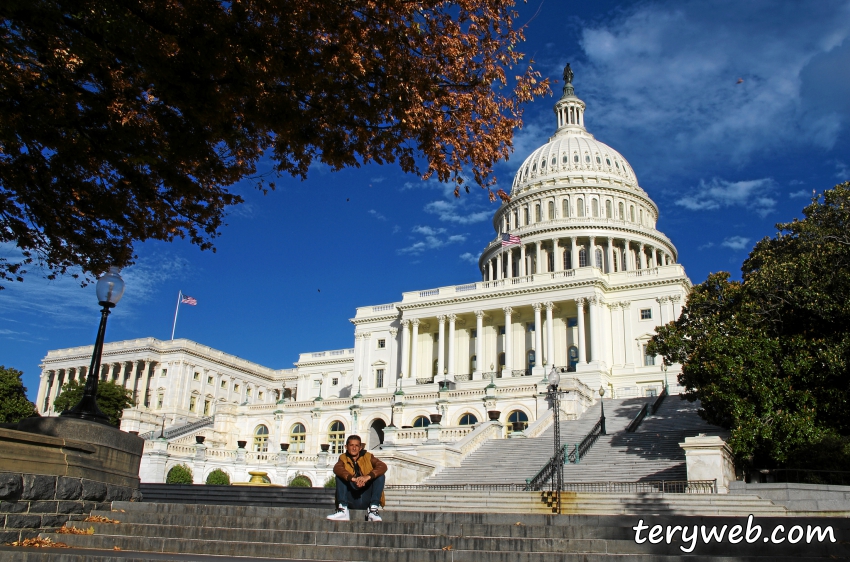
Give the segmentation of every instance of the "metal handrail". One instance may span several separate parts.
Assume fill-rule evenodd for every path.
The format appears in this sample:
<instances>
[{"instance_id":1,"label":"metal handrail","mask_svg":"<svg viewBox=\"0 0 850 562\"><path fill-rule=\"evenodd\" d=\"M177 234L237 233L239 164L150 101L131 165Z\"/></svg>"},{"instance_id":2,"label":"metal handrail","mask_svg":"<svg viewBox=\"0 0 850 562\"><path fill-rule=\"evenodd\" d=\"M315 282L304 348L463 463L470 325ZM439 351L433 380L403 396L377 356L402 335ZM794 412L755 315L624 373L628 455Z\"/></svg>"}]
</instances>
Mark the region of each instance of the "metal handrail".
<instances>
[{"instance_id":1,"label":"metal handrail","mask_svg":"<svg viewBox=\"0 0 850 562\"><path fill-rule=\"evenodd\" d=\"M716 480L707 480L665 481L664 480L648 481L618 482L611 481L564 483L563 490L568 491L597 493L601 492L610 493L676 493L709 494L717 493ZM458 490L481 491L491 490L504 491L540 491L528 489L528 483L533 479L529 479L525 484L517 483L481 483L451 484L387 485L385 490Z\"/></svg>"},{"instance_id":2,"label":"metal handrail","mask_svg":"<svg viewBox=\"0 0 850 562\"><path fill-rule=\"evenodd\" d=\"M566 453L568 444L563 444L559 450L538 472L534 477L526 480L526 490L529 491L539 490L550 480L561 465L566 464Z\"/></svg>"},{"instance_id":3,"label":"metal handrail","mask_svg":"<svg viewBox=\"0 0 850 562\"><path fill-rule=\"evenodd\" d=\"M568 456L568 462L575 464L579 464L581 459L597 440L602 433L603 418L600 419L583 439L580 443L575 446Z\"/></svg>"},{"instance_id":4,"label":"metal handrail","mask_svg":"<svg viewBox=\"0 0 850 562\"><path fill-rule=\"evenodd\" d=\"M666 385L662 391L651 406L650 413L651 415L655 415L655 414L660 407L664 400L668 395L668 388Z\"/></svg>"},{"instance_id":5,"label":"metal handrail","mask_svg":"<svg viewBox=\"0 0 850 562\"><path fill-rule=\"evenodd\" d=\"M626 432L635 432L641 423L648 413L649 405L648 403L645 403L641 409L632 421L626 428Z\"/></svg>"}]
</instances>

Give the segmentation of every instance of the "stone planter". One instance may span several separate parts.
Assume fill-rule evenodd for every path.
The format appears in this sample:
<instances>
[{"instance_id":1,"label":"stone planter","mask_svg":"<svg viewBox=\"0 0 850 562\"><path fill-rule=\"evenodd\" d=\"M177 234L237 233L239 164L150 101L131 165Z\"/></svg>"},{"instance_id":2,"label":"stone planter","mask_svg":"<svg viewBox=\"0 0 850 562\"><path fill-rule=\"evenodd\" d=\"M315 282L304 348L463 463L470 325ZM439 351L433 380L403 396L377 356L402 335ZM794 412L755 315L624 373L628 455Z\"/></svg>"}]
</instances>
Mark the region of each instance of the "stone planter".
<instances>
[{"instance_id":1,"label":"stone planter","mask_svg":"<svg viewBox=\"0 0 850 562\"><path fill-rule=\"evenodd\" d=\"M195 436L196 444L203 444L205 440L205 436L201 435L197 435Z\"/></svg>"},{"instance_id":2,"label":"stone planter","mask_svg":"<svg viewBox=\"0 0 850 562\"><path fill-rule=\"evenodd\" d=\"M242 440L238 440L237 443L238 448L243 449L245 449L247 442L248 441Z\"/></svg>"},{"instance_id":3,"label":"stone planter","mask_svg":"<svg viewBox=\"0 0 850 562\"><path fill-rule=\"evenodd\" d=\"M280 443L280 447L282 452L287 452L289 448L290 444L286 443Z\"/></svg>"},{"instance_id":4,"label":"stone planter","mask_svg":"<svg viewBox=\"0 0 850 562\"><path fill-rule=\"evenodd\" d=\"M330 444L320 444L321 451L324 452L328 452L330 447Z\"/></svg>"},{"instance_id":5,"label":"stone planter","mask_svg":"<svg viewBox=\"0 0 850 562\"><path fill-rule=\"evenodd\" d=\"M524 422L523 422L515 421L517 422L512 422L512 430L515 432L519 432L524 430Z\"/></svg>"},{"instance_id":6,"label":"stone planter","mask_svg":"<svg viewBox=\"0 0 850 562\"><path fill-rule=\"evenodd\" d=\"M429 417L431 423L434 424L439 424L442 418L442 414L430 414Z\"/></svg>"},{"instance_id":7,"label":"stone planter","mask_svg":"<svg viewBox=\"0 0 850 562\"><path fill-rule=\"evenodd\" d=\"M490 421L498 421L499 418L501 413L500 411L490 410L487 411L487 413Z\"/></svg>"}]
</instances>

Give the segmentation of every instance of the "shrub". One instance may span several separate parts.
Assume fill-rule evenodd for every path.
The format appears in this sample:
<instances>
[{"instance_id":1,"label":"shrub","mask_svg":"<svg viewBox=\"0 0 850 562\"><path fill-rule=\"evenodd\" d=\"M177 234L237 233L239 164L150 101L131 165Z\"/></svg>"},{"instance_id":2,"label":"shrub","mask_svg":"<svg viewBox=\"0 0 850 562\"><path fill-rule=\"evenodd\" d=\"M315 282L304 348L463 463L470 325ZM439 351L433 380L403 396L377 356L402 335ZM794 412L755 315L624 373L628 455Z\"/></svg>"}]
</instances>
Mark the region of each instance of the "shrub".
<instances>
[{"instance_id":1,"label":"shrub","mask_svg":"<svg viewBox=\"0 0 850 562\"><path fill-rule=\"evenodd\" d=\"M303 475L298 475L291 480L288 487L312 487L312 483L310 479Z\"/></svg>"},{"instance_id":2,"label":"shrub","mask_svg":"<svg viewBox=\"0 0 850 562\"><path fill-rule=\"evenodd\" d=\"M228 474L224 471L220 469L214 469L208 476L206 480L206 485L216 485L223 486L230 485L230 478Z\"/></svg>"},{"instance_id":3,"label":"shrub","mask_svg":"<svg viewBox=\"0 0 850 562\"><path fill-rule=\"evenodd\" d=\"M191 470L186 464L180 464L171 468L168 473L166 479L166 484L193 484L193 475Z\"/></svg>"},{"instance_id":4,"label":"shrub","mask_svg":"<svg viewBox=\"0 0 850 562\"><path fill-rule=\"evenodd\" d=\"M331 475L326 481L323 486L324 488L328 488L335 489L336 487L336 477L335 475Z\"/></svg>"}]
</instances>

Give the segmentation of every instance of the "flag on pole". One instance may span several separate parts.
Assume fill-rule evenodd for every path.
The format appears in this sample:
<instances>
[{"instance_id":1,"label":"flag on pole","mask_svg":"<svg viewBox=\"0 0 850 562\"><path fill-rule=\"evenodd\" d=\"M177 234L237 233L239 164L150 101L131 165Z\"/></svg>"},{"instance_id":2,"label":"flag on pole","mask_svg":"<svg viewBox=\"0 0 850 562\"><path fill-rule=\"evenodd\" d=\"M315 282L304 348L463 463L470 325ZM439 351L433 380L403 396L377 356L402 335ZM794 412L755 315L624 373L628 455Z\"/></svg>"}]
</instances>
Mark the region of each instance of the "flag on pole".
<instances>
[{"instance_id":1,"label":"flag on pole","mask_svg":"<svg viewBox=\"0 0 850 562\"><path fill-rule=\"evenodd\" d=\"M197 305L197 300L194 298L190 296L184 295L182 295L182 300L180 301L184 304L192 305L193 306Z\"/></svg>"},{"instance_id":2,"label":"flag on pole","mask_svg":"<svg viewBox=\"0 0 850 562\"><path fill-rule=\"evenodd\" d=\"M172 328L171 338L173 341L176 327L176 322L178 315L179 310L179 306L181 303L186 304L193 306L197 306L197 300L192 297L187 295L183 295L182 290L178 292L178 296Z\"/></svg>"},{"instance_id":3,"label":"flag on pole","mask_svg":"<svg viewBox=\"0 0 850 562\"><path fill-rule=\"evenodd\" d=\"M502 234L502 239L501 246L503 247L513 245L517 245L521 244L521 239L517 236L505 233L506 234Z\"/></svg>"}]
</instances>

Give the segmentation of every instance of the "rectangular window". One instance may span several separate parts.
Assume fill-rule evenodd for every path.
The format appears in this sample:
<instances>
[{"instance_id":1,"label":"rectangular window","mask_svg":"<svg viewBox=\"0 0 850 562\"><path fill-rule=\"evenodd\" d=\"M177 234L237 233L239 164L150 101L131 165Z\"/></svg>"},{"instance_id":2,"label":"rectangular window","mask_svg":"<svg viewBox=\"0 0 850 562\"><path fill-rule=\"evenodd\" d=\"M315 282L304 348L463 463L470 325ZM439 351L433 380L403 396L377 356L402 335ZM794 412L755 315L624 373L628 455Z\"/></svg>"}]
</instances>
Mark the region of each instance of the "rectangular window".
<instances>
[{"instance_id":1,"label":"rectangular window","mask_svg":"<svg viewBox=\"0 0 850 562\"><path fill-rule=\"evenodd\" d=\"M577 327L578 325L578 320L577 316L572 318L568 318L567 321L567 326L568 328Z\"/></svg>"},{"instance_id":2,"label":"rectangular window","mask_svg":"<svg viewBox=\"0 0 850 562\"><path fill-rule=\"evenodd\" d=\"M198 372L194 372L193 375L193 380L198 381L200 380L200 373Z\"/></svg>"},{"instance_id":3,"label":"rectangular window","mask_svg":"<svg viewBox=\"0 0 850 562\"><path fill-rule=\"evenodd\" d=\"M386 340L384 339L378 339L377 342L377 347L380 349L382 349L386 347Z\"/></svg>"},{"instance_id":4,"label":"rectangular window","mask_svg":"<svg viewBox=\"0 0 850 562\"><path fill-rule=\"evenodd\" d=\"M207 379L207 384L213 384L213 378L212 376L208 376Z\"/></svg>"},{"instance_id":5,"label":"rectangular window","mask_svg":"<svg viewBox=\"0 0 850 562\"><path fill-rule=\"evenodd\" d=\"M163 369L162 368L160 377L166 377L167 375L167 369Z\"/></svg>"},{"instance_id":6,"label":"rectangular window","mask_svg":"<svg viewBox=\"0 0 850 562\"><path fill-rule=\"evenodd\" d=\"M239 384L235 384L233 389L237 394L240 390L240 386Z\"/></svg>"},{"instance_id":7,"label":"rectangular window","mask_svg":"<svg viewBox=\"0 0 850 562\"><path fill-rule=\"evenodd\" d=\"M197 403L197 399L195 396L191 396L190 399L189 410L194 413Z\"/></svg>"},{"instance_id":8,"label":"rectangular window","mask_svg":"<svg viewBox=\"0 0 850 562\"><path fill-rule=\"evenodd\" d=\"M640 316L641 320L647 320L652 318L652 313L651 309L647 308L648 309L641 309L640 312Z\"/></svg>"},{"instance_id":9,"label":"rectangular window","mask_svg":"<svg viewBox=\"0 0 850 562\"><path fill-rule=\"evenodd\" d=\"M210 402L209 400L205 400L204 403L203 415L209 415L210 409Z\"/></svg>"},{"instance_id":10,"label":"rectangular window","mask_svg":"<svg viewBox=\"0 0 850 562\"><path fill-rule=\"evenodd\" d=\"M477 329L472 329L474 330L470 330L470 337L474 339L475 338L477 338Z\"/></svg>"},{"instance_id":11,"label":"rectangular window","mask_svg":"<svg viewBox=\"0 0 850 562\"><path fill-rule=\"evenodd\" d=\"M227 389L228 381L224 380L222 380L220 384L220 388L225 389Z\"/></svg>"},{"instance_id":12,"label":"rectangular window","mask_svg":"<svg viewBox=\"0 0 850 562\"><path fill-rule=\"evenodd\" d=\"M505 335L505 326L499 326L499 335Z\"/></svg>"},{"instance_id":13,"label":"rectangular window","mask_svg":"<svg viewBox=\"0 0 850 562\"><path fill-rule=\"evenodd\" d=\"M384 369L377 369L376 372L376 387L381 389L384 385Z\"/></svg>"},{"instance_id":14,"label":"rectangular window","mask_svg":"<svg viewBox=\"0 0 850 562\"><path fill-rule=\"evenodd\" d=\"M245 392L245 396L251 396L251 394L254 390L253 388L249 387L248 388Z\"/></svg>"},{"instance_id":15,"label":"rectangular window","mask_svg":"<svg viewBox=\"0 0 850 562\"><path fill-rule=\"evenodd\" d=\"M535 330L535 323L531 322L527 323L527 331L530 332L534 332Z\"/></svg>"},{"instance_id":16,"label":"rectangular window","mask_svg":"<svg viewBox=\"0 0 850 562\"><path fill-rule=\"evenodd\" d=\"M655 364L655 356L653 355L648 355L647 352L647 345L643 345L644 362L644 366L654 366Z\"/></svg>"},{"instance_id":17,"label":"rectangular window","mask_svg":"<svg viewBox=\"0 0 850 562\"><path fill-rule=\"evenodd\" d=\"M337 378L332 378L332 386L337 386L339 382L339 379Z\"/></svg>"},{"instance_id":18,"label":"rectangular window","mask_svg":"<svg viewBox=\"0 0 850 562\"><path fill-rule=\"evenodd\" d=\"M158 395L157 400L157 405L156 409L161 409L163 404L163 395Z\"/></svg>"},{"instance_id":19,"label":"rectangular window","mask_svg":"<svg viewBox=\"0 0 850 562\"><path fill-rule=\"evenodd\" d=\"M542 220L541 212L541 208L539 204L535 206L535 218L536 222L541 222Z\"/></svg>"},{"instance_id":20,"label":"rectangular window","mask_svg":"<svg viewBox=\"0 0 850 562\"><path fill-rule=\"evenodd\" d=\"M264 393L263 392L259 392L258 394L258 398L261 402L262 401L264 397Z\"/></svg>"}]
</instances>

